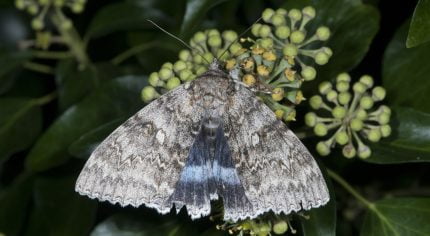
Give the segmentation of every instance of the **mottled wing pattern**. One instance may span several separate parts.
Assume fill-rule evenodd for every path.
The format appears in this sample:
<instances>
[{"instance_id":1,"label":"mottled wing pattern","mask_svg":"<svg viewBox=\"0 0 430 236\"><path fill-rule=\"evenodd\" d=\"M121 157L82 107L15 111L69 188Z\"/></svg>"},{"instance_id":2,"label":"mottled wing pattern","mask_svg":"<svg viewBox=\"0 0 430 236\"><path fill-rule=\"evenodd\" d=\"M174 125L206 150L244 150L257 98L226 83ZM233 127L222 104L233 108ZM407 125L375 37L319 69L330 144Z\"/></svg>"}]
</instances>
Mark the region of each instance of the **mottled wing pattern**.
<instances>
[{"instance_id":1,"label":"mottled wing pattern","mask_svg":"<svg viewBox=\"0 0 430 236\"><path fill-rule=\"evenodd\" d=\"M144 204L148 207L154 208L161 213L168 213L173 205L167 200L173 192L181 171L185 164L189 149L194 139L191 130L194 123L198 124L201 114L192 103L191 94L183 85L159 98L142 109L114 131L111 135L102 142L92 154L83 169L76 183L76 191L83 195L87 195L91 198L95 198L113 203L118 203L123 206L128 205L137 206Z\"/></svg>"},{"instance_id":2,"label":"mottled wing pattern","mask_svg":"<svg viewBox=\"0 0 430 236\"><path fill-rule=\"evenodd\" d=\"M316 162L303 144L285 124L276 119L273 112L263 103L259 101L253 93L243 86L239 86L237 92L231 97L230 106L224 117L226 128L230 133L228 142L232 150L233 159L245 190L245 194L251 203L252 209L245 212L240 212L234 208L225 208L224 219L236 220L248 217L253 218L263 213L271 210L277 214L282 212L288 214L292 211L296 212L302 209L306 210L326 204L329 200L329 193L324 179Z\"/></svg>"}]
</instances>

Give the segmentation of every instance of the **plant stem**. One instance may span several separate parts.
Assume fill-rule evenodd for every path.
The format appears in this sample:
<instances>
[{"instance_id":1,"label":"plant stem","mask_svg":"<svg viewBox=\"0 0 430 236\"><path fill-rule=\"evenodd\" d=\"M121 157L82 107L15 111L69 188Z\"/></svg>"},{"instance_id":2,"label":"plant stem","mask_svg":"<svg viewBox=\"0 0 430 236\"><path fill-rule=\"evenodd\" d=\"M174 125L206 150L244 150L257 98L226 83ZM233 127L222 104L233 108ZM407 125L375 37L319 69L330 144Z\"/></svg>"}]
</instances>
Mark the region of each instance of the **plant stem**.
<instances>
[{"instance_id":1,"label":"plant stem","mask_svg":"<svg viewBox=\"0 0 430 236\"><path fill-rule=\"evenodd\" d=\"M57 98L58 94L57 91L54 91L50 93L39 98L34 99L34 104L36 104L40 106L44 105L50 102L56 98Z\"/></svg>"},{"instance_id":2,"label":"plant stem","mask_svg":"<svg viewBox=\"0 0 430 236\"><path fill-rule=\"evenodd\" d=\"M43 59L64 59L69 58L74 56L69 52L62 52L46 51L38 50L34 50L30 53L36 57Z\"/></svg>"},{"instance_id":3,"label":"plant stem","mask_svg":"<svg viewBox=\"0 0 430 236\"><path fill-rule=\"evenodd\" d=\"M37 63L31 62L25 62L23 65L23 67L29 70L30 70L46 74L50 74L50 75L54 74L54 69L52 67L45 65Z\"/></svg>"},{"instance_id":4,"label":"plant stem","mask_svg":"<svg viewBox=\"0 0 430 236\"><path fill-rule=\"evenodd\" d=\"M129 58L140 52L147 50L157 45L157 44L154 40L153 42L145 43L140 44L133 47L121 53L112 59L111 60L112 64L117 65L121 64L123 62Z\"/></svg>"}]
</instances>

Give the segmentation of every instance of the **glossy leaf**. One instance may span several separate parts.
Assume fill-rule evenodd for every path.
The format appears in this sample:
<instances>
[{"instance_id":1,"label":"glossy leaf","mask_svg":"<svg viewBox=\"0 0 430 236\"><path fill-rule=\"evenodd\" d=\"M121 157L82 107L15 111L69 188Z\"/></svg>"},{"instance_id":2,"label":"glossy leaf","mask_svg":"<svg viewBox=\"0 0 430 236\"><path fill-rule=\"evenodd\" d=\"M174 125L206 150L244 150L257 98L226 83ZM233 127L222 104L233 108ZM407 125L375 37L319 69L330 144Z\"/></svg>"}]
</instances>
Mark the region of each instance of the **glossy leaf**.
<instances>
[{"instance_id":1,"label":"glossy leaf","mask_svg":"<svg viewBox=\"0 0 430 236\"><path fill-rule=\"evenodd\" d=\"M95 219L96 208L97 204L96 201L81 196L74 192L74 185L77 177L58 177L44 178L46 177L36 179L35 186L35 208L40 210L44 213L38 217L44 218L46 225L45 225L49 230L49 235L75 236L84 235L88 235L89 232Z\"/></svg>"},{"instance_id":2,"label":"glossy leaf","mask_svg":"<svg viewBox=\"0 0 430 236\"><path fill-rule=\"evenodd\" d=\"M15 78L14 72L20 68L23 63L31 58L31 54L28 52L21 52L8 50L4 49L0 49L0 94L2 94L8 90L12 85Z\"/></svg>"},{"instance_id":3,"label":"glossy leaf","mask_svg":"<svg viewBox=\"0 0 430 236\"><path fill-rule=\"evenodd\" d=\"M181 34L183 37L187 36L192 32L194 31L194 27L201 21L206 14L209 9L226 0L187 0L187 3L183 21L181 27Z\"/></svg>"},{"instance_id":4,"label":"glossy leaf","mask_svg":"<svg viewBox=\"0 0 430 236\"><path fill-rule=\"evenodd\" d=\"M417 111L411 108L399 107L393 107L392 135L389 138L380 140L377 144L370 145L373 153L371 157L365 160L369 162L382 164L410 162L430 162L430 114Z\"/></svg>"},{"instance_id":5,"label":"glossy leaf","mask_svg":"<svg viewBox=\"0 0 430 236\"><path fill-rule=\"evenodd\" d=\"M402 236L406 235L411 236L416 236L430 235L430 215L430 198L394 198L379 201L374 204L374 211L369 210L366 215L364 221L361 232L361 236Z\"/></svg>"},{"instance_id":6,"label":"glossy leaf","mask_svg":"<svg viewBox=\"0 0 430 236\"><path fill-rule=\"evenodd\" d=\"M79 65L73 60L66 60L59 63L57 67L56 74L56 80L57 86L59 93L59 108L63 111L69 107L82 99L94 86L97 82L97 75L96 70L93 66L89 66L84 69L79 69Z\"/></svg>"},{"instance_id":7,"label":"glossy leaf","mask_svg":"<svg viewBox=\"0 0 430 236\"><path fill-rule=\"evenodd\" d=\"M406 40L408 24L406 22L396 33L394 37L389 44L384 54L383 67L383 85L387 90L387 100L393 105L409 107L425 112L430 113L430 104L428 101L430 82L429 76L430 74L430 68L428 65L428 56L430 53L430 44L425 44L412 48L407 49L404 42Z\"/></svg>"},{"instance_id":8,"label":"glossy leaf","mask_svg":"<svg viewBox=\"0 0 430 236\"><path fill-rule=\"evenodd\" d=\"M26 167L32 170L40 171L45 170L63 163L69 159L67 151L71 144L84 134L97 127L120 117L129 116L133 114L143 106L140 97L140 92L146 78L137 76L126 76L115 79L103 84L79 103L69 108L55 121L41 137L32 149L26 159Z\"/></svg>"},{"instance_id":9,"label":"glossy leaf","mask_svg":"<svg viewBox=\"0 0 430 236\"><path fill-rule=\"evenodd\" d=\"M32 196L32 191L33 181L32 176L27 174L23 174L16 179L10 188L6 189L0 196L0 232L5 234L9 236L19 235L20 231L24 225L27 214L28 207Z\"/></svg>"},{"instance_id":10,"label":"glossy leaf","mask_svg":"<svg viewBox=\"0 0 430 236\"><path fill-rule=\"evenodd\" d=\"M409 48L417 46L430 40L430 0L419 0L414 12L410 26L408 35L406 43L406 46Z\"/></svg>"},{"instance_id":11,"label":"glossy leaf","mask_svg":"<svg viewBox=\"0 0 430 236\"><path fill-rule=\"evenodd\" d=\"M88 158L96 147L112 132L120 125L126 120L122 118L119 118L107 123L100 126L84 134L78 139L74 142L72 144L69 149L69 153L74 156L82 158Z\"/></svg>"},{"instance_id":12,"label":"glossy leaf","mask_svg":"<svg viewBox=\"0 0 430 236\"><path fill-rule=\"evenodd\" d=\"M40 134L42 126L42 116L40 108L37 104L36 99L18 98L4 98L0 100L0 162L4 161L13 153L24 150L33 144L33 143Z\"/></svg>"},{"instance_id":13,"label":"glossy leaf","mask_svg":"<svg viewBox=\"0 0 430 236\"><path fill-rule=\"evenodd\" d=\"M317 27L325 25L330 28L331 34L327 46L333 50L333 55L327 64L318 68L317 81L334 79L336 75L342 72L348 71L355 67L363 58L366 54L373 39L379 29L379 13L373 6L364 4L359 0L328 0L324 1L314 0L294 0L288 2L284 5L286 9L297 8L301 9L306 6L313 6L316 10L316 18L308 23L308 30L309 34L313 34Z\"/></svg>"},{"instance_id":14,"label":"glossy leaf","mask_svg":"<svg viewBox=\"0 0 430 236\"><path fill-rule=\"evenodd\" d=\"M99 10L92 20L86 33L86 37L93 38L107 35L108 34L120 31L142 29L152 29L155 27L147 21L149 19L156 22L161 25L165 23L168 18L161 11L142 2L121 2L108 5Z\"/></svg>"}]
</instances>

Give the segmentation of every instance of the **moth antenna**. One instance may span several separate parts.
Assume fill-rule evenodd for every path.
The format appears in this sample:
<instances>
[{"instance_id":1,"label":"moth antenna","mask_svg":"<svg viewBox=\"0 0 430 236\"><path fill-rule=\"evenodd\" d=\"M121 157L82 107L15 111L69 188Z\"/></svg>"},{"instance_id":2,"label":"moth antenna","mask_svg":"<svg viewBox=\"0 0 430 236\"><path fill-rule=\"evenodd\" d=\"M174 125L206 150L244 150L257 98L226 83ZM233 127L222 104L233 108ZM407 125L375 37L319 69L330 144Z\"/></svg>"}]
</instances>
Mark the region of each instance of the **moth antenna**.
<instances>
[{"instance_id":1,"label":"moth antenna","mask_svg":"<svg viewBox=\"0 0 430 236\"><path fill-rule=\"evenodd\" d=\"M237 38L237 39L230 43L228 46L220 56L219 59L222 58L223 55L228 51L231 46L239 40L240 40L240 38L248 32L256 23L262 19L262 17L259 17L255 22L240 34Z\"/></svg>"},{"instance_id":2,"label":"moth antenna","mask_svg":"<svg viewBox=\"0 0 430 236\"><path fill-rule=\"evenodd\" d=\"M170 36L171 37L177 40L185 46L192 52L197 51L198 55L200 55L203 59L205 61L209 64L207 65L212 64L197 50L195 50L189 45L184 41L178 37L169 32L158 25L154 22L148 19L146 20L149 22L159 29L163 32Z\"/></svg>"}]
</instances>

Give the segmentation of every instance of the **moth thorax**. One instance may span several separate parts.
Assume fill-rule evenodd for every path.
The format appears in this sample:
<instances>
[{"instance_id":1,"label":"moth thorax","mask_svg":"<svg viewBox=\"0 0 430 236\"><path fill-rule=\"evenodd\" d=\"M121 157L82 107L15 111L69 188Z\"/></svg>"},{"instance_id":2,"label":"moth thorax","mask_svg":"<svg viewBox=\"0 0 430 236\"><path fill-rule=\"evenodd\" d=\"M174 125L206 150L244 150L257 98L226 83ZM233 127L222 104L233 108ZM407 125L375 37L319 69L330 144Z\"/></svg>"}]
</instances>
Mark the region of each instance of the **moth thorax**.
<instances>
[{"instance_id":1,"label":"moth thorax","mask_svg":"<svg viewBox=\"0 0 430 236\"><path fill-rule=\"evenodd\" d=\"M202 128L206 138L210 139L211 140L215 140L218 128L221 124L221 122L216 118L212 118L212 117L204 120L204 121L202 124Z\"/></svg>"}]
</instances>

